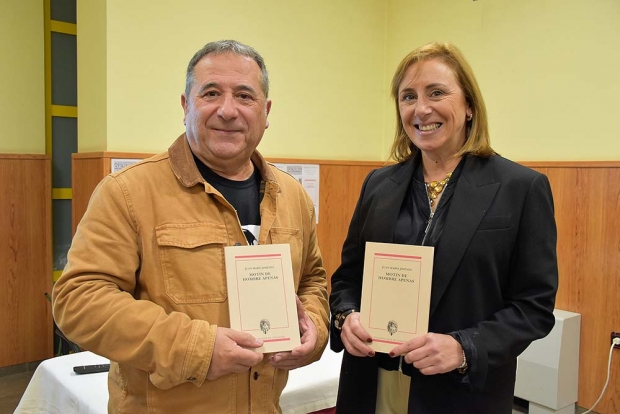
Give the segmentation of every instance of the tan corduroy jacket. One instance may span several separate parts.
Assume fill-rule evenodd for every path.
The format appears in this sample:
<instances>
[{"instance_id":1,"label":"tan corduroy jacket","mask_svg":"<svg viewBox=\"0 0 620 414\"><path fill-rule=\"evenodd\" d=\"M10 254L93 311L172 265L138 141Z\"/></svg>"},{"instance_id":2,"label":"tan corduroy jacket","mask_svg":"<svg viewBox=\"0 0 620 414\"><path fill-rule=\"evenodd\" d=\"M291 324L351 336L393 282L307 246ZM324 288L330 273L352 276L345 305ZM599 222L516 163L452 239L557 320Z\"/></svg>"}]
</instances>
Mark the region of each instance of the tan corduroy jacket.
<instances>
[{"instance_id":1,"label":"tan corduroy jacket","mask_svg":"<svg viewBox=\"0 0 620 414\"><path fill-rule=\"evenodd\" d=\"M68 254L68 264L54 288L54 317L61 330L77 344L112 361L109 377L109 413L272 413L280 411L278 400L288 378L288 372L273 368L265 357L259 365L241 374L231 374L212 381L206 380L213 351L217 326L230 327L223 247L247 243L234 209L213 187L204 181L195 164L186 137L182 134L167 151L104 178L93 194L88 209L80 223ZM312 361L319 359L327 342L328 309L326 276L317 242L313 204L301 186L294 178L269 165L257 151L252 158L265 182L265 194L260 206L261 222L259 244L290 243L296 290L306 311L317 327L318 339Z\"/></svg>"}]
</instances>

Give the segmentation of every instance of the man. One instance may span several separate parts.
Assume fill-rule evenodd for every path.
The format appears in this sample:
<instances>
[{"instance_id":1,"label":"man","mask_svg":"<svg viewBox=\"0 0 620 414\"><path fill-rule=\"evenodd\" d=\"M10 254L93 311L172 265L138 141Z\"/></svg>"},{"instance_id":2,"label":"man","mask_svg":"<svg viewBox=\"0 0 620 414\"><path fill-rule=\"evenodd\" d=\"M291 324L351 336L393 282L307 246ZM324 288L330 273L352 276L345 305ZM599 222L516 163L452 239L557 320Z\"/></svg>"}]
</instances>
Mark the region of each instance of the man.
<instances>
[{"instance_id":1,"label":"man","mask_svg":"<svg viewBox=\"0 0 620 414\"><path fill-rule=\"evenodd\" d=\"M208 43L191 59L187 71L185 93L181 96L186 132L165 152L109 176L100 183L77 230L68 257L68 264L54 288L54 318L65 334L80 346L111 359L108 412L215 413L278 413L279 397L288 377L288 371L317 360L326 346L328 317L326 279L316 237L313 204L303 189L293 178L269 165L255 149L269 124L268 76L262 57L250 47L232 40ZM248 239L263 244L290 243L297 296L301 344L293 351L264 356L253 349L263 344L249 334L230 329L223 247L248 244Z\"/></svg>"}]
</instances>

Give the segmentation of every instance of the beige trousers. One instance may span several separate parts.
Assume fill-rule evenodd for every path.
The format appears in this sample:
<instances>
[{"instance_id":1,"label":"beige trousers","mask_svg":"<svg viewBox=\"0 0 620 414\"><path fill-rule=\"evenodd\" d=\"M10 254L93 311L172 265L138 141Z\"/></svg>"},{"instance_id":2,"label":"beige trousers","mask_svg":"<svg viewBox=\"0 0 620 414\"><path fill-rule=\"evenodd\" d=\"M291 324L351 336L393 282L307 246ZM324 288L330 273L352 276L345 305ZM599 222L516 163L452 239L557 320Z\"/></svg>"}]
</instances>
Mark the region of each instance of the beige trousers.
<instances>
[{"instance_id":1,"label":"beige trousers","mask_svg":"<svg viewBox=\"0 0 620 414\"><path fill-rule=\"evenodd\" d=\"M407 414L409 390L411 378L399 371L390 371L378 368L378 384L377 391L376 414Z\"/></svg>"}]
</instances>

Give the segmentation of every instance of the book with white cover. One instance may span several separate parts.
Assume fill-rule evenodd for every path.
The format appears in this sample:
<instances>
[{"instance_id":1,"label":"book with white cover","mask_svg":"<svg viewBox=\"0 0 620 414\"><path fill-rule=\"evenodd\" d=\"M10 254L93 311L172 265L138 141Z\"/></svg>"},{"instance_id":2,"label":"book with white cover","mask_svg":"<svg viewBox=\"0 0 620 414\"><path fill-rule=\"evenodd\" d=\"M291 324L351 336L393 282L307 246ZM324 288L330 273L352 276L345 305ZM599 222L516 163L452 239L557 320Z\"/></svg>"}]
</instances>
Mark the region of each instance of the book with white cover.
<instances>
[{"instance_id":1,"label":"book with white cover","mask_svg":"<svg viewBox=\"0 0 620 414\"><path fill-rule=\"evenodd\" d=\"M300 338L290 248L289 244L271 244L267 245L239 246L225 247L225 256L231 329L249 333L255 337L263 340L264 344L255 351L266 353L288 351L300 345Z\"/></svg>"},{"instance_id":2,"label":"book with white cover","mask_svg":"<svg viewBox=\"0 0 620 414\"><path fill-rule=\"evenodd\" d=\"M422 246L367 242L366 245L360 314L360 322L374 340L370 346L377 352L388 353L395 347L410 339L428 332L434 248L430 246Z\"/></svg>"}]
</instances>

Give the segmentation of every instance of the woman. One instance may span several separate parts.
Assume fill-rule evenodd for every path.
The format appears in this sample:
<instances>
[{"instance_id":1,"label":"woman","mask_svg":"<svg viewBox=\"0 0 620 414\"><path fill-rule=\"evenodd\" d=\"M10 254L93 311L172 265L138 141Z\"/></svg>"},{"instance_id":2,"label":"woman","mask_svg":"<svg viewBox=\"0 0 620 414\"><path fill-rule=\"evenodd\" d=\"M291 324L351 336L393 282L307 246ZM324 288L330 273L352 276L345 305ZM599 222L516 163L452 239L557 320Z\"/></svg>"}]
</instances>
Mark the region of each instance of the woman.
<instances>
[{"instance_id":1,"label":"woman","mask_svg":"<svg viewBox=\"0 0 620 414\"><path fill-rule=\"evenodd\" d=\"M545 176L499 156L490 147L486 109L472 70L459 50L451 44L432 43L413 50L399 65L392 81L392 91L397 113L397 131L391 154L399 163L372 171L365 180L343 248L341 265L333 275L330 302L332 311L331 348L338 353L344 348L337 408L338 413L394 413L435 414L454 413L499 414L512 412L517 356L534 340L545 336L554 325L553 309L557 287L556 230L550 186ZM359 321L364 253L366 241L435 246L429 332L394 348L390 354L375 354L368 345L372 340Z\"/></svg>"}]
</instances>

